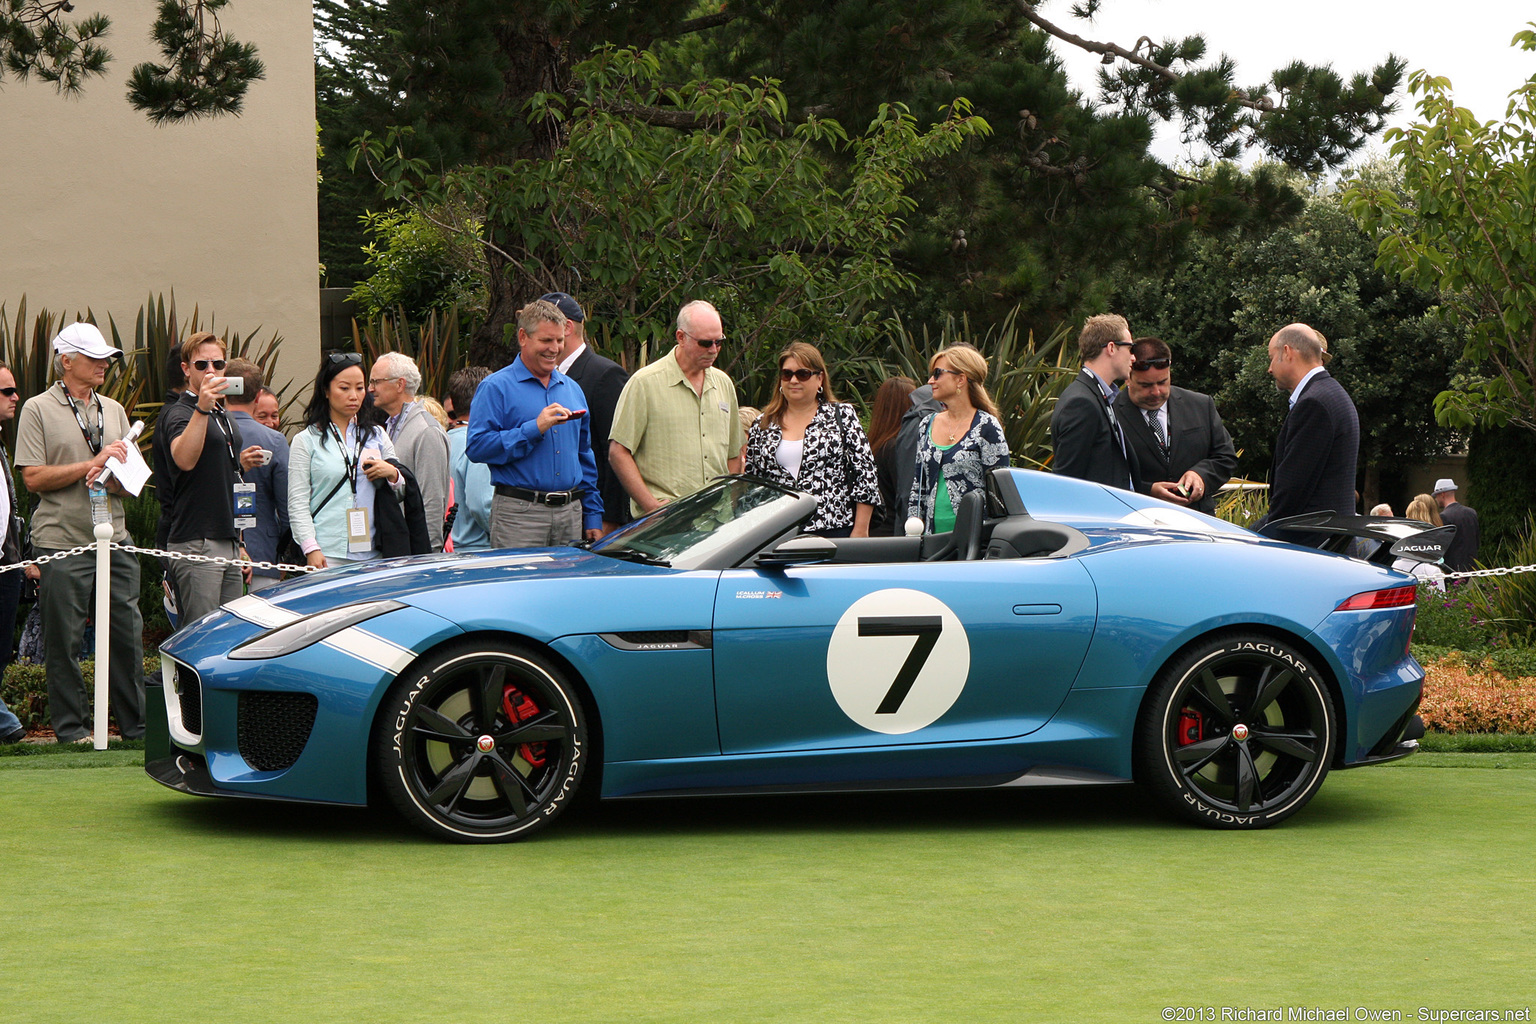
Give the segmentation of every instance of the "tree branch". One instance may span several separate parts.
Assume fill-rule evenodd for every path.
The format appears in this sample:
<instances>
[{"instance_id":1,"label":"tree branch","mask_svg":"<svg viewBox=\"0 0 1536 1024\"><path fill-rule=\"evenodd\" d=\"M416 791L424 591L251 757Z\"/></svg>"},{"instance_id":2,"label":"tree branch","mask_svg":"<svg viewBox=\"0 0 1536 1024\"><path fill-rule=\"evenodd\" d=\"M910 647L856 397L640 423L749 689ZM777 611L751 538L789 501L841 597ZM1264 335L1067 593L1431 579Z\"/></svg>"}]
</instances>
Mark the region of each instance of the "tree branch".
<instances>
[{"instance_id":1,"label":"tree branch","mask_svg":"<svg viewBox=\"0 0 1536 1024\"><path fill-rule=\"evenodd\" d=\"M1181 77L1179 73L1131 50L1126 49L1116 44L1090 40L1066 30L1041 16L1031 0L1016 0L1017 5L1026 19L1048 34L1086 51L1101 54L1105 64L1112 63L1116 57L1153 72L1169 82L1177 82ZM1274 104L1267 96L1255 101L1239 90L1233 90L1232 98L1241 105L1260 112L1274 110ZM1151 49L1150 38L1143 36L1137 43L1137 49L1145 41Z\"/></svg>"}]
</instances>

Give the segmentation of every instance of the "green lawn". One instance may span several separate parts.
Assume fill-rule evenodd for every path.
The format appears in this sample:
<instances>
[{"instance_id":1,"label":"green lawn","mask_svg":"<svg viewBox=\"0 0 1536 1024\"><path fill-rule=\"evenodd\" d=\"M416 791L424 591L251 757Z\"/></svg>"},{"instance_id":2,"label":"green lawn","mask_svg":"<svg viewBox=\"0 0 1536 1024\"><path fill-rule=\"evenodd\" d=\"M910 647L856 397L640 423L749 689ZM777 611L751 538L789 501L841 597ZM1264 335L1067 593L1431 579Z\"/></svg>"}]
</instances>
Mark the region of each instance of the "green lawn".
<instances>
[{"instance_id":1,"label":"green lawn","mask_svg":"<svg viewBox=\"0 0 1536 1024\"><path fill-rule=\"evenodd\" d=\"M455 848L419 838L382 813L185 798L150 783L128 751L0 759L0 861L9 920L0 927L0 1021L210 1021L816 1021L1160 1021L1163 1006L1393 1008L1415 1021L1419 1008L1527 1007L1536 988L1535 754L1424 754L1402 765L1333 774L1301 816L1267 833L1215 833L1165 821L1133 789L644 802L604 805L521 845Z\"/></svg>"}]
</instances>

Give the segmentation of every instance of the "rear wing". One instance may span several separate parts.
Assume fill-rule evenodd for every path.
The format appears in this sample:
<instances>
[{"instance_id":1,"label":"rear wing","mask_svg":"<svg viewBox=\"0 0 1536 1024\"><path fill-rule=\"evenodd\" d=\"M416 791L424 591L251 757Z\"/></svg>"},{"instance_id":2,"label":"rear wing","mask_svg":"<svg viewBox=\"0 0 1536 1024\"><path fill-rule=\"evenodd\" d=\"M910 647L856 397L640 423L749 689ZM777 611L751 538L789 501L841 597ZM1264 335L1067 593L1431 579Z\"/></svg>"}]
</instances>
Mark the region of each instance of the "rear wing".
<instances>
[{"instance_id":1,"label":"rear wing","mask_svg":"<svg viewBox=\"0 0 1536 1024\"><path fill-rule=\"evenodd\" d=\"M1441 563L1456 531L1455 525L1434 526L1417 520L1349 514L1343 515L1330 511L1298 515L1266 524L1265 532L1285 530L1326 535L1320 549L1354 555L1375 563L1389 565L1398 558L1429 563Z\"/></svg>"}]
</instances>

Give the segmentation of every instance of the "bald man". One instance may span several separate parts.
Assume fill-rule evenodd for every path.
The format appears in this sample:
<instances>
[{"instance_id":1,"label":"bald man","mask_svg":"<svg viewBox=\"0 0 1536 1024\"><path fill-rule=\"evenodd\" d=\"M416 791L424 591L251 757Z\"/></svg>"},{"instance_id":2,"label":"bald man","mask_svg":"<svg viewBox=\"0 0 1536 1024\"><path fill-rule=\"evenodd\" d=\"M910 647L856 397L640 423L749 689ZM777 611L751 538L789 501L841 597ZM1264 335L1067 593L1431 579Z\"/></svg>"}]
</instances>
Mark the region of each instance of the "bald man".
<instances>
[{"instance_id":1,"label":"bald man","mask_svg":"<svg viewBox=\"0 0 1536 1024\"><path fill-rule=\"evenodd\" d=\"M1346 390L1323 368L1325 344L1320 335L1308 325L1297 323L1282 328L1269 340L1269 372L1282 392L1290 393L1290 406L1275 443L1269 493L1270 511L1254 528L1259 532L1284 540L1316 546L1323 540L1322 536L1273 530L1268 524L1289 517L1319 510L1353 514L1359 439L1358 414Z\"/></svg>"}]
</instances>

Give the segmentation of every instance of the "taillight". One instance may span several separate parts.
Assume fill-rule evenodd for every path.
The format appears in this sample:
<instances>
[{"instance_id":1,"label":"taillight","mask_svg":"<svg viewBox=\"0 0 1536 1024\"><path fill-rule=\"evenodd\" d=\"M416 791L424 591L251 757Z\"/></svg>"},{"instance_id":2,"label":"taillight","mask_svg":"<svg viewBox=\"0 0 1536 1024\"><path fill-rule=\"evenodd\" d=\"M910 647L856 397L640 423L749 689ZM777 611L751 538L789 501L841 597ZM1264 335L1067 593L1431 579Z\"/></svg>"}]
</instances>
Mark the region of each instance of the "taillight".
<instances>
[{"instance_id":1,"label":"taillight","mask_svg":"<svg viewBox=\"0 0 1536 1024\"><path fill-rule=\"evenodd\" d=\"M1410 606L1416 603L1417 587L1412 585L1365 592L1352 596L1337 607L1335 611L1354 610L1369 610Z\"/></svg>"}]
</instances>

